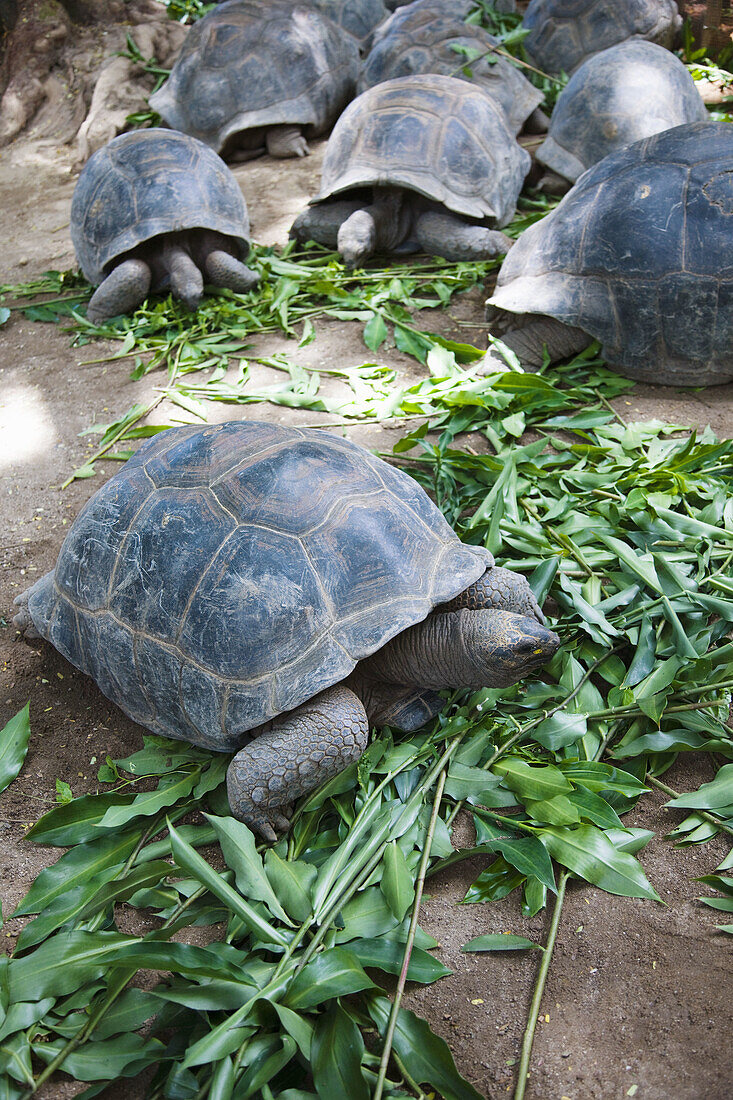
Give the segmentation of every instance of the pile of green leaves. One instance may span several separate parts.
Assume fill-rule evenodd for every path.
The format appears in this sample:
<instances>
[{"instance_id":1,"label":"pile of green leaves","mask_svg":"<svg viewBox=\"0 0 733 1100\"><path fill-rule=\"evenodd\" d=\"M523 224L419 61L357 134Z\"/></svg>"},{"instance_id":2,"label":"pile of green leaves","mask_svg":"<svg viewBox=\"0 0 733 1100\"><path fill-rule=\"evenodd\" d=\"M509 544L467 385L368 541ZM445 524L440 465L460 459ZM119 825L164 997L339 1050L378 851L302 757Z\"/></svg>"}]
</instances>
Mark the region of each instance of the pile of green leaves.
<instances>
[{"instance_id":1,"label":"pile of green leaves","mask_svg":"<svg viewBox=\"0 0 733 1100\"><path fill-rule=\"evenodd\" d=\"M463 901L486 903L518 890L524 916L535 915L574 876L624 897L658 898L635 855L653 834L624 825L622 818L653 785L668 791L674 805L691 811L674 832L676 843L696 844L733 829L733 765L727 764L697 792L679 795L659 779L681 752L704 752L713 764L733 757L727 714L733 671L731 562L733 558L733 442L687 433L662 423L624 424L609 404L628 384L603 369L588 351L566 367L530 376L511 366L479 380L466 373L446 347L435 343L426 357L432 373L402 398L422 413L425 401L443 431L430 438L425 420L392 453L432 493L460 535L527 573L565 643L541 679L506 689L454 695L434 724L411 737L378 730L362 760L300 804L289 836L266 850L228 812L223 782L227 760L190 746L148 736L142 751L104 766L99 777L105 791L57 806L30 830L31 841L70 849L38 878L15 914L30 917L1 973L0 1064L8 1100L29 1096L57 1069L90 1084L83 1097L95 1096L110 1079L152 1072L151 1098L270 1096L290 1100L349 1095L419 1096L427 1085L449 1100L479 1095L457 1072L445 1043L402 1007L390 1027L390 1003L380 983L406 966L408 979L429 984L448 972L429 952L437 943L418 927L408 929L424 869L428 876L460 859L482 855L487 862ZM476 826L475 845L454 852L449 827L464 805ZM731 908L730 858L702 881L724 895L707 901L720 911ZM478 936L465 950L519 949L534 946L524 938ZM207 947L174 941L173 934L188 927L214 926ZM455 437L469 428L487 454L458 448ZM134 983L140 971L159 974L153 989ZM23 736L14 729L14 754L23 752Z\"/></svg>"}]
</instances>

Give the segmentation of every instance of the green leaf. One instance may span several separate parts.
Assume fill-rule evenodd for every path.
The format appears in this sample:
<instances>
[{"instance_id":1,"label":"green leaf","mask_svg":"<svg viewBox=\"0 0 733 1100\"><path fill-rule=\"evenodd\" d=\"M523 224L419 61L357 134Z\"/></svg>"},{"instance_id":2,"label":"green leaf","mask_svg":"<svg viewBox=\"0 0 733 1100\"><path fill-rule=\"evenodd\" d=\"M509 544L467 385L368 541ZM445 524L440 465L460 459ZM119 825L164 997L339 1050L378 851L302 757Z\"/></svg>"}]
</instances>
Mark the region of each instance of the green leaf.
<instances>
[{"instance_id":1,"label":"green leaf","mask_svg":"<svg viewBox=\"0 0 733 1100\"><path fill-rule=\"evenodd\" d=\"M100 837L91 843L77 845L65 854L54 864L41 871L13 915L18 916L38 913L67 891L72 883L77 886L94 879L101 882L115 876L132 853L139 839L139 833L130 831L121 831L117 835Z\"/></svg>"},{"instance_id":2,"label":"green leaf","mask_svg":"<svg viewBox=\"0 0 733 1100\"><path fill-rule=\"evenodd\" d=\"M265 853L264 867L269 881L287 914L299 922L305 922L312 913L311 891L317 876L317 868L312 864L301 861L284 860L279 857L273 848L268 848Z\"/></svg>"},{"instance_id":3,"label":"green leaf","mask_svg":"<svg viewBox=\"0 0 733 1100\"><path fill-rule=\"evenodd\" d=\"M733 764L727 764L720 768L714 780L704 784L695 792L683 794L664 804L671 808L685 808L715 810L733 805Z\"/></svg>"},{"instance_id":4,"label":"green leaf","mask_svg":"<svg viewBox=\"0 0 733 1100\"><path fill-rule=\"evenodd\" d=\"M509 865L503 858L499 857L485 870L481 873L468 889L463 899L464 904L473 904L497 900L506 896L523 883L526 876Z\"/></svg>"},{"instance_id":5,"label":"green leaf","mask_svg":"<svg viewBox=\"0 0 733 1100\"><path fill-rule=\"evenodd\" d=\"M349 950L339 947L333 947L319 954L300 971L291 983L283 1000L288 1007L294 1010L302 1010L311 1008L327 1000L374 987L374 983L369 978L356 958Z\"/></svg>"},{"instance_id":6,"label":"green leaf","mask_svg":"<svg viewBox=\"0 0 733 1100\"><path fill-rule=\"evenodd\" d=\"M21 769L27 753L30 735L29 704L29 703L11 719L0 732L0 792L4 791L17 776Z\"/></svg>"},{"instance_id":7,"label":"green leaf","mask_svg":"<svg viewBox=\"0 0 733 1100\"><path fill-rule=\"evenodd\" d=\"M363 337L365 345L372 351L377 351L386 338L388 333L387 327L381 314L374 314L366 324L363 331Z\"/></svg>"},{"instance_id":8,"label":"green leaf","mask_svg":"<svg viewBox=\"0 0 733 1100\"><path fill-rule=\"evenodd\" d=\"M119 828L138 816L151 816L171 806L190 795L200 778L200 772L197 768L192 773L162 778L156 790L137 794L129 804L115 805L110 806L96 826L99 830Z\"/></svg>"},{"instance_id":9,"label":"green leaf","mask_svg":"<svg viewBox=\"0 0 733 1100\"><path fill-rule=\"evenodd\" d=\"M336 942L346 942L355 938L370 938L384 934L396 926L399 922L388 905L379 887L373 886L365 889L355 895L341 910L341 918L345 926L336 935Z\"/></svg>"},{"instance_id":10,"label":"green leaf","mask_svg":"<svg viewBox=\"0 0 733 1100\"><path fill-rule=\"evenodd\" d=\"M364 1052L364 1043L359 1029L347 1013L338 1005L334 1006L318 1018L312 1042L312 1070L315 1087L321 1100L334 1100L338 1097L350 1100L369 1100L370 1092L363 1073L361 1063Z\"/></svg>"},{"instance_id":11,"label":"green leaf","mask_svg":"<svg viewBox=\"0 0 733 1100\"><path fill-rule=\"evenodd\" d=\"M380 888L391 911L399 921L403 919L414 899L415 893L412 875L409 870L402 850L396 841L392 841L386 846L383 857L383 869L380 884Z\"/></svg>"},{"instance_id":12,"label":"green leaf","mask_svg":"<svg viewBox=\"0 0 733 1100\"><path fill-rule=\"evenodd\" d=\"M559 795L550 799L538 800L525 799L525 806L531 817L536 821L554 825L570 825L580 821L580 815L577 807L573 804L568 796Z\"/></svg>"},{"instance_id":13,"label":"green leaf","mask_svg":"<svg viewBox=\"0 0 733 1100\"><path fill-rule=\"evenodd\" d=\"M481 935L469 941L461 947L461 952L475 952L514 951L528 949L534 949L545 950L540 944L520 936L503 934L489 934Z\"/></svg>"},{"instance_id":14,"label":"green leaf","mask_svg":"<svg viewBox=\"0 0 733 1100\"><path fill-rule=\"evenodd\" d=\"M559 712L546 719L533 729L532 736L537 742L552 751L562 748L574 743L585 735L587 731L587 720L584 715Z\"/></svg>"},{"instance_id":15,"label":"green leaf","mask_svg":"<svg viewBox=\"0 0 733 1100\"><path fill-rule=\"evenodd\" d=\"M552 765L531 765L515 756L499 761L494 765L494 771L502 775L507 786L521 797L536 800L550 799L559 794L565 794L573 788L559 769Z\"/></svg>"},{"instance_id":16,"label":"green leaf","mask_svg":"<svg viewBox=\"0 0 733 1100\"><path fill-rule=\"evenodd\" d=\"M59 805L41 817L37 823L26 833L26 837L40 844L56 846L68 846L98 840L100 835L96 827L103 817L109 807L130 805L136 797L134 793L107 792L103 794L82 796L65 805Z\"/></svg>"},{"instance_id":17,"label":"green leaf","mask_svg":"<svg viewBox=\"0 0 733 1100\"><path fill-rule=\"evenodd\" d=\"M517 839L498 838L490 839L481 846L488 850L500 852L506 863L528 877L535 877L554 893L556 889L552 864L546 849L538 838L531 836Z\"/></svg>"},{"instance_id":18,"label":"green leaf","mask_svg":"<svg viewBox=\"0 0 733 1100\"><path fill-rule=\"evenodd\" d=\"M176 863L206 887L240 918L248 929L265 942L286 946L287 940L282 932L264 919L196 852L194 848L186 843L169 821L168 825L171 841L171 849Z\"/></svg>"},{"instance_id":19,"label":"green leaf","mask_svg":"<svg viewBox=\"0 0 733 1100\"><path fill-rule=\"evenodd\" d=\"M272 914L288 925L292 926L290 919L280 903L266 875L262 859L256 849L254 836L246 824L231 817L220 817L204 814L216 832L227 866L234 871L237 888L243 897L262 901L268 908Z\"/></svg>"},{"instance_id":20,"label":"green leaf","mask_svg":"<svg viewBox=\"0 0 733 1100\"><path fill-rule=\"evenodd\" d=\"M542 830L540 836L553 858L583 879L613 894L630 897L639 897L662 901L648 881L640 864L630 854L615 847L603 832L590 825L582 825L575 829L562 830L550 827Z\"/></svg>"},{"instance_id":21,"label":"green leaf","mask_svg":"<svg viewBox=\"0 0 733 1100\"><path fill-rule=\"evenodd\" d=\"M79 1049L68 1053L64 1062L65 1071L78 1081L88 1081L113 1080L119 1077L135 1076L147 1066L158 1063L165 1051L165 1045L159 1040L152 1038L144 1038L135 1034L117 1035L108 1041L89 1042ZM58 1055L65 1045L65 1039L48 1042L37 1042L33 1044L33 1053L48 1064Z\"/></svg>"},{"instance_id":22,"label":"green leaf","mask_svg":"<svg viewBox=\"0 0 733 1100\"><path fill-rule=\"evenodd\" d=\"M349 941L348 950L363 966L382 970L387 973L398 975L403 965L405 946L401 941L392 938L393 934L376 938ZM451 975L452 971L422 948L413 946L407 973L407 980L429 984L443 977Z\"/></svg>"},{"instance_id":23,"label":"green leaf","mask_svg":"<svg viewBox=\"0 0 733 1100\"><path fill-rule=\"evenodd\" d=\"M447 1044L431 1031L427 1023L405 1008L399 1010L393 1038L393 1048L415 1082L422 1084L428 1083L438 1090L444 1100L482 1100L480 1095L458 1072ZM389 999L375 994L368 999L369 1011L383 1039L386 1032L391 1006ZM327 1100L332 1100L337 1095L350 1095L346 1093L333 1093Z\"/></svg>"}]
</instances>

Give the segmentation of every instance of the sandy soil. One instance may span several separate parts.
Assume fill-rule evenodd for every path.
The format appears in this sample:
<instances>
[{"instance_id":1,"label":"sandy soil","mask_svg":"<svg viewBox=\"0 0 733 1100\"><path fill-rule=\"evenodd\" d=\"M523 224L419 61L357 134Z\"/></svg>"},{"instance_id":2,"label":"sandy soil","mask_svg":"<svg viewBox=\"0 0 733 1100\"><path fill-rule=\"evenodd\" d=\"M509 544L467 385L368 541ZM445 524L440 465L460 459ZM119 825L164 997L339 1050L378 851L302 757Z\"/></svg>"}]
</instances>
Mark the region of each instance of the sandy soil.
<instances>
[{"instance_id":1,"label":"sandy soil","mask_svg":"<svg viewBox=\"0 0 733 1100\"><path fill-rule=\"evenodd\" d=\"M54 800L56 777L69 782L76 796L94 790L97 765L108 754L121 757L140 743L140 731L50 647L25 645L10 624L14 596L52 566L66 530L83 503L118 464L102 463L97 478L58 488L69 471L82 463L92 444L79 433L97 421L111 420L159 383L155 375L133 384L123 364L88 363L109 353L111 346L96 343L74 351L59 326L31 323L16 313L0 332L0 728L30 698L33 736L23 772L2 799L0 872L3 912L10 913L39 870L59 854L24 842L24 831ZM694 899L702 890L693 878L712 871L727 850L722 840L696 850L676 851L661 838L679 819L662 808L663 797L651 793L635 813L633 822L659 834L640 857L665 904L613 897L578 883L570 888L536 1038L528 1096L535 1100L602 1100L633 1095L639 1100L723 1100L730 1095L730 1059L725 1038L730 1006L725 984L728 944L714 929L716 915ZM459 946L480 933L507 930L544 940L550 914L525 922L513 897L483 908L457 904L481 866L475 861L430 882L421 923L440 940L439 956L455 973L432 987L411 989L407 1000L450 1044L460 1069L483 1095L497 1097L512 1091L515 1067L538 964L536 955L462 956ZM74 181L71 149L32 131L3 152L0 162L0 238L3 242L2 281L18 281L75 263L67 226ZM284 243L290 221L317 186L323 142L308 160L282 163L265 158L235 170L250 207L255 239ZM640 385L618 405L627 419L660 418L729 435L733 432L733 385L693 394ZM318 324L316 342L303 350L303 363L360 363L369 358L356 325L335 322ZM432 326L478 343L485 340L480 291L452 304L448 316L430 315ZM686 758L665 778L678 790L691 790L713 775L708 760ZM313 424L319 415L261 406L250 411L259 418ZM419 374L416 364L391 348L382 349L378 358L410 378ZM390 434L382 429L354 427L348 434L374 448L389 445ZM64 1099L82 1089L61 1078L42 1095ZM136 1086L110 1087L104 1096L139 1100ZM3 934L10 949L20 922L9 920ZM286 344L270 337L258 349L264 355ZM219 405L219 419L238 414ZM159 407L163 422L177 411Z\"/></svg>"}]
</instances>

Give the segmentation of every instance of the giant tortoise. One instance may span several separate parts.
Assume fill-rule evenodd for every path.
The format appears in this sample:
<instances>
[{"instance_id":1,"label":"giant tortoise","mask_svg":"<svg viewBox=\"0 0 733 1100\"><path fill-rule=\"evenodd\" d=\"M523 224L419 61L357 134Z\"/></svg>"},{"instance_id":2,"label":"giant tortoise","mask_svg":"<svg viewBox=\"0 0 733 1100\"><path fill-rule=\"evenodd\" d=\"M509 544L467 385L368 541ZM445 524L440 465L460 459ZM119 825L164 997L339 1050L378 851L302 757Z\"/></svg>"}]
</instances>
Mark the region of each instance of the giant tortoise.
<instances>
[{"instance_id":1,"label":"giant tortoise","mask_svg":"<svg viewBox=\"0 0 733 1100\"><path fill-rule=\"evenodd\" d=\"M435 73L391 79L366 90L343 112L329 139L322 167L321 190L291 226L291 236L302 242L311 239L328 247L337 247L347 266L356 266L375 252L405 252L421 250L452 260L481 260L506 251L511 241L491 226L505 226L511 219L530 159L509 130L504 112L490 94L464 81Z\"/></svg>"},{"instance_id":2,"label":"giant tortoise","mask_svg":"<svg viewBox=\"0 0 733 1100\"><path fill-rule=\"evenodd\" d=\"M144 300L149 290L169 290L192 310L198 306L203 293L204 275L207 282L239 291L249 290L260 278L242 262L249 252L249 226L246 204L234 176L216 153L199 141L176 131L154 128L122 134L94 153L82 170L72 197L70 232L83 275L93 284L100 284L87 307L88 319L97 322L135 308Z\"/></svg>"},{"instance_id":3,"label":"giant tortoise","mask_svg":"<svg viewBox=\"0 0 733 1100\"><path fill-rule=\"evenodd\" d=\"M248 159L266 151L277 157L305 156L308 152L306 137L327 131L354 94L359 64L359 49L355 39L312 6L278 0L230 0L211 11L192 26L167 82L150 98L150 104L170 126L197 137L228 159Z\"/></svg>"},{"instance_id":4,"label":"giant tortoise","mask_svg":"<svg viewBox=\"0 0 733 1100\"><path fill-rule=\"evenodd\" d=\"M533 63L547 73L571 72L588 56L635 36L672 48L674 37L683 23L675 0L614 0L610 3L593 0L531 0L522 19L522 27L529 32L522 43Z\"/></svg>"},{"instance_id":5,"label":"giant tortoise","mask_svg":"<svg viewBox=\"0 0 733 1100\"><path fill-rule=\"evenodd\" d=\"M610 153L660 131L690 122L708 120L706 108L685 65L670 51L642 39L631 39L594 55L581 64L557 99L546 139L536 152L537 159L564 179L573 182L589 167Z\"/></svg>"},{"instance_id":6,"label":"giant tortoise","mask_svg":"<svg viewBox=\"0 0 733 1100\"><path fill-rule=\"evenodd\" d=\"M46 638L134 720L157 733L223 752L236 752L227 775L232 812L270 839L287 826L287 804L356 760L366 746L370 723L415 730L443 706L440 689L508 685L535 671L555 653L560 639L543 625L542 614L524 577L497 566L484 548L462 544L425 492L408 476L355 444L326 432L251 421L170 429L148 442L83 508L64 541L55 568L15 601L21 608L14 622L28 635Z\"/></svg>"},{"instance_id":7,"label":"giant tortoise","mask_svg":"<svg viewBox=\"0 0 733 1100\"><path fill-rule=\"evenodd\" d=\"M614 369L632 378L673 385L695 386L733 381L733 127L723 122L696 122L666 130L611 154L585 172L554 211L526 231L504 260L488 310L493 333L500 334L502 321L516 328L502 338L526 366L541 365L545 351L553 361L583 349L593 337L601 342L603 356ZM486 366L495 365L496 358L490 354Z\"/></svg>"}]
</instances>

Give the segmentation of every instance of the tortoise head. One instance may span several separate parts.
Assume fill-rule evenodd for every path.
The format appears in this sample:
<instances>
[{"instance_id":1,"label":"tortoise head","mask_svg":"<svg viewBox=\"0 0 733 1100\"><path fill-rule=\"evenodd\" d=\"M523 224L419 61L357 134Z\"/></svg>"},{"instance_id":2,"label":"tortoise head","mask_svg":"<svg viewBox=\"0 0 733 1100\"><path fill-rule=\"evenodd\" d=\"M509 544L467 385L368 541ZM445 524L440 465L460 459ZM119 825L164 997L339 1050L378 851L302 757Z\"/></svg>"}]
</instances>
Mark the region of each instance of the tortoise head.
<instances>
[{"instance_id":1,"label":"tortoise head","mask_svg":"<svg viewBox=\"0 0 733 1100\"><path fill-rule=\"evenodd\" d=\"M469 687L483 686L500 687L508 686L530 675L548 662L561 646L560 637L534 618L506 611L481 610L459 612L462 618L461 635L471 667Z\"/></svg>"}]
</instances>

